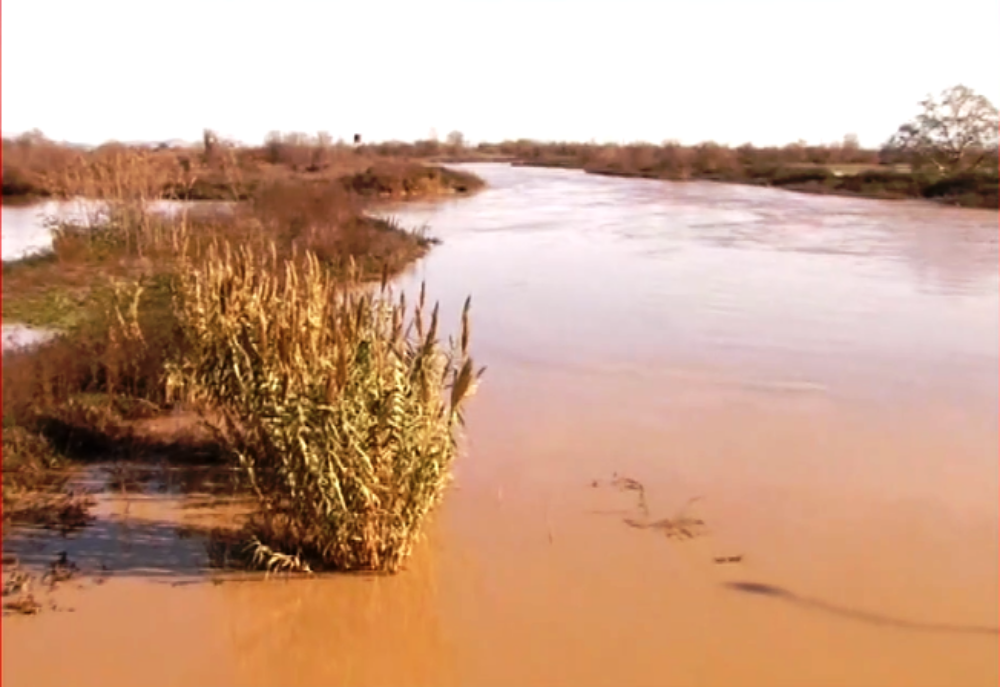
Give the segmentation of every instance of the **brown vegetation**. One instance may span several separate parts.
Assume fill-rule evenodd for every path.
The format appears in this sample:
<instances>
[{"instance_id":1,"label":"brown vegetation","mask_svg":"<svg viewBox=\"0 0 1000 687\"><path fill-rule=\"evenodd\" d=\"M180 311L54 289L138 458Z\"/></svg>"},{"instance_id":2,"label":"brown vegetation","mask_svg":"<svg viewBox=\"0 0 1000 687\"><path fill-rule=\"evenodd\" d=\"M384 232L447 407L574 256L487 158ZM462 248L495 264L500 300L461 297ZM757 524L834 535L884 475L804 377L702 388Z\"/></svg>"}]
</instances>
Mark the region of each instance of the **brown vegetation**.
<instances>
[{"instance_id":1,"label":"brown vegetation","mask_svg":"<svg viewBox=\"0 0 1000 687\"><path fill-rule=\"evenodd\" d=\"M170 219L123 200L115 205L104 223L92 226L66 225L55 228L52 252L3 264L4 319L55 328L72 333L28 350L5 353L3 397L4 420L24 425L32 414L61 407L80 394L106 394L138 399L156 405L164 401L160 383L164 362L179 343L172 311L171 277L176 271L182 247L189 259L199 259L212 244L225 240L242 245L273 246L279 258L311 252L329 269L340 274L354 262L368 279L380 277L384 272L396 273L427 250L433 240L362 214L359 200L336 184L312 185L276 183L260 189L250 204L232 211ZM138 341L122 328L120 316L133 311L143 337ZM94 426L95 420L82 421L83 425Z\"/></svg>"},{"instance_id":2,"label":"brown vegetation","mask_svg":"<svg viewBox=\"0 0 1000 687\"><path fill-rule=\"evenodd\" d=\"M183 200L248 200L261 188L276 183L328 184L334 181L360 196L413 196L471 192L481 187L483 182L471 175L424 165L417 155L384 155L369 149L330 144L322 135L314 139L301 135L272 136L263 147L243 147L222 141L208 131L201 146L182 147L125 145L111 142L92 149L53 142L37 131L3 141L3 198L82 196L92 198L118 195L125 189L146 198L163 198Z\"/></svg>"},{"instance_id":3,"label":"brown vegetation","mask_svg":"<svg viewBox=\"0 0 1000 687\"><path fill-rule=\"evenodd\" d=\"M69 531L85 525L89 521L88 510L92 503L90 496L69 488L70 472L65 461L53 448L46 438L15 425L3 427L3 493L2 508L4 525L27 523Z\"/></svg>"},{"instance_id":4,"label":"brown vegetation","mask_svg":"<svg viewBox=\"0 0 1000 687\"><path fill-rule=\"evenodd\" d=\"M433 239L363 213L368 196L405 197L476 188L480 183L475 177L417 164L364 168L357 174L310 178L284 173L247 185L236 168L227 167L220 183L234 191L230 198L246 194L246 202L172 215L156 212L147 201L177 198L176 187L191 187L193 175L162 152L121 147L77 154L58 177L44 167L45 156L38 157L39 178L61 195L83 195L107 201L103 210L88 223L55 226L52 251L4 264L3 285L4 316L6 320L57 328L62 333L49 342L3 355L4 477L4 524L28 521L48 526L84 524L88 500L66 490L69 470L81 461L154 459L210 461L232 457L232 448L218 435L197 430L206 416L183 412L184 406L167 397L167 368L189 358L195 340L181 315L179 289L187 276L218 263L220 246L237 246L251 254L269 256L272 274L293 274L307 266L332 284L389 277L426 252ZM419 526L419 513L384 564L398 566ZM185 420L168 433L149 430L152 423L169 418ZM206 165L220 153L208 139ZM227 295L217 292L204 305L219 299L224 310ZM320 373L305 359L301 374Z\"/></svg>"},{"instance_id":5,"label":"brown vegetation","mask_svg":"<svg viewBox=\"0 0 1000 687\"><path fill-rule=\"evenodd\" d=\"M289 178L302 182L336 179L345 189L361 196L407 196L474 190L480 182L458 172L426 167L426 163L444 161L505 161L523 165L581 169L596 174L680 181L698 179L769 186L805 192L885 198L922 198L971 207L996 208L1000 206L997 135L997 109L984 97L961 85L922 100L916 118L902 125L880 150L862 149L853 134L832 145L810 145L800 142L781 147L725 146L710 142L695 145L634 143L629 145L565 143L521 140L469 147L460 131L451 132L444 143L434 139L409 143L394 141L361 145L358 134L352 147L323 133L316 135L271 133L262 147L242 147L221 141L214 133L206 130L201 147L175 148L165 146L151 147L143 168L159 172L149 187L178 198L250 199L261 184ZM88 194L78 180L108 177L101 166L120 155L124 147L111 143L90 152L54 144L36 132L4 142L3 196L18 197L28 194Z\"/></svg>"},{"instance_id":6,"label":"brown vegetation","mask_svg":"<svg viewBox=\"0 0 1000 687\"><path fill-rule=\"evenodd\" d=\"M581 169L594 174L679 181L706 180L767 186L803 192L849 195L886 199L923 198L970 207L1000 208L996 153L987 154L977 169L944 174L922 169L914 170L911 164L894 158L892 164L883 163L884 152L857 148L851 145L819 146L792 145L781 148L756 148L748 145L734 148L707 143L694 146L637 144L623 146L586 144L546 144L519 142L497 146L500 152L513 154L521 165Z\"/></svg>"},{"instance_id":7,"label":"brown vegetation","mask_svg":"<svg viewBox=\"0 0 1000 687\"><path fill-rule=\"evenodd\" d=\"M623 146L608 145L546 144L524 141L479 147L482 153L513 155L521 164L582 169L595 174L675 180L699 179L770 186L805 192L862 196L877 198L924 198L963 206L989 208L1000 208L997 136L997 109L984 97L961 85L921 101L919 115L898 130L879 151L861 149L855 136L847 135L842 143L826 146L811 146L799 143L781 147L758 148L748 145L732 148L709 142L690 147L668 142L658 146L643 143Z\"/></svg>"}]
</instances>

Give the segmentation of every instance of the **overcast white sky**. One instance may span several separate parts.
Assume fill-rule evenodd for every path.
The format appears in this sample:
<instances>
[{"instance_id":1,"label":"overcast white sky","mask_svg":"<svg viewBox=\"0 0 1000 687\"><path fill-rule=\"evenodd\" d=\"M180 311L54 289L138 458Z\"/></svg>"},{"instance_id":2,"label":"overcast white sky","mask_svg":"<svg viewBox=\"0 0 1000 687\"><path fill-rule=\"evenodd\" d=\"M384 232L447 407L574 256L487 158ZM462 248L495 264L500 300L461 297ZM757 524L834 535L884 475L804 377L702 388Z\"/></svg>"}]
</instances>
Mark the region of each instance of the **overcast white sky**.
<instances>
[{"instance_id":1,"label":"overcast white sky","mask_svg":"<svg viewBox=\"0 0 1000 687\"><path fill-rule=\"evenodd\" d=\"M995 0L794 0L314 0L170 0L2 0L2 130L7 135L35 128L56 139L85 143L119 140L197 139L205 126L246 142L259 143L269 131L329 131L335 138L361 132L366 140L415 139L459 129L474 141L525 137L550 140L664 141L779 144L795 141L828 142L856 132L864 145L878 145L911 115L922 96L962 82L1000 104L999 3Z\"/></svg>"}]
</instances>

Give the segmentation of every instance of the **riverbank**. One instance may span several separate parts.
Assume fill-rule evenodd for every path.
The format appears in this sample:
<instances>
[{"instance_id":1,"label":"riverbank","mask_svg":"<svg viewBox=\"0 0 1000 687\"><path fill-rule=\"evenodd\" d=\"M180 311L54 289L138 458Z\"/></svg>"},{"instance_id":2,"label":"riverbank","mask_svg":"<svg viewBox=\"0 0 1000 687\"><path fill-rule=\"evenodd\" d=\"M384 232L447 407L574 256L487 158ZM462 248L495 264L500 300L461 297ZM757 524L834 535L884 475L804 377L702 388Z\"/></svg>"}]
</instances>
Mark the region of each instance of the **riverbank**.
<instances>
[{"instance_id":1,"label":"riverbank","mask_svg":"<svg viewBox=\"0 0 1000 687\"><path fill-rule=\"evenodd\" d=\"M69 331L85 326L110 298L109 280L132 280L143 278L156 282L176 269L177 247L165 241L173 233L183 239L196 241L202 249L214 240L274 241L284 256L295 250L317 252L333 271L345 272L350 261L357 263L364 280L378 279L384 271L394 276L423 255L434 242L434 238L398 226L391 221L370 217L361 212L364 206L335 188L287 186L266 188L249 205L232 212L193 212L181 218L170 218L136 207L113 209L109 222L128 225L128 229L85 224L64 224L53 229L52 249L3 263L3 323Z\"/></svg>"},{"instance_id":2,"label":"riverbank","mask_svg":"<svg viewBox=\"0 0 1000 687\"><path fill-rule=\"evenodd\" d=\"M364 150L306 142L266 146L262 148L238 147L217 142L200 147L180 148L109 144L90 150L37 138L24 138L3 140L3 203L28 202L34 199L75 197L106 198L123 184L143 193L145 197L184 200L242 201L252 199L259 190L275 183L310 185L336 185L363 198L411 198L474 192L482 187L482 181L471 175L412 158L378 156Z\"/></svg>"},{"instance_id":3,"label":"riverbank","mask_svg":"<svg viewBox=\"0 0 1000 687\"><path fill-rule=\"evenodd\" d=\"M1000 177L994 172L965 173L942 177L933 177L885 166L862 166L844 172L833 166L816 165L776 166L749 170L744 173L701 172L627 168L591 164L580 160L556 159L552 160L522 160L515 162L515 166L576 169L595 175L675 181L699 180L777 188L794 192L885 200L922 199L953 206L986 209L1000 209Z\"/></svg>"},{"instance_id":4,"label":"riverbank","mask_svg":"<svg viewBox=\"0 0 1000 687\"><path fill-rule=\"evenodd\" d=\"M280 182L310 185L339 184L342 188L363 198L400 199L467 194L481 189L482 185L476 177L435 165L405 162L365 162L359 162L357 171L342 173L315 173L290 171L277 167L258 168L254 172L235 175L227 170L212 170L183 180L165 179L150 189L154 196L177 201L250 201L261 187ZM98 193L88 193L86 188L81 189L68 185L48 182L44 180L8 184L5 179L3 190L3 203L22 205L53 197L103 197Z\"/></svg>"},{"instance_id":5,"label":"riverbank","mask_svg":"<svg viewBox=\"0 0 1000 687\"><path fill-rule=\"evenodd\" d=\"M356 318L382 307L353 287L397 275L428 251L436 239L364 213L371 200L425 198L446 193L469 193L483 185L473 174L423 167L409 176L367 171L323 181L280 179L256 187L248 202L190 213L181 206L166 214L152 209L140 182L109 198L110 185L100 186L104 207L88 221L54 226L51 250L3 263L3 321L54 331L53 338L3 353L4 473L4 527L29 524L53 527L86 521L90 500L67 488L67 476L94 461L230 460L234 449L221 435L204 432L204 406L171 395L168 369L194 360L196 333L189 318L214 307L221 308L222 324L234 311L232 286L219 282L219 298L205 296L205 284L187 281L192 274L210 275L217 269L273 280L272 287L246 281L247 317L270 319L295 342L301 334L299 320L280 323L282 317L315 317L315 308L349 308ZM294 374L297 380L323 377L315 354L286 361L267 374L291 373L291 361L305 366ZM277 342L276 330L253 346L263 356L271 345L279 358L289 352L287 341ZM198 331L203 352L222 342L218 323ZM436 355L438 342L427 339L421 352ZM197 310L183 311L181 304L205 297ZM367 330L352 328L338 346ZM278 299L254 315L251 310L269 299ZM331 315L326 328L348 320ZM199 398L215 387L203 381ZM323 352L341 356L331 344ZM301 286L304 301L293 301ZM375 343L384 334L372 329ZM243 257L233 263L230 250ZM288 291L279 299L277 286Z\"/></svg>"}]
</instances>

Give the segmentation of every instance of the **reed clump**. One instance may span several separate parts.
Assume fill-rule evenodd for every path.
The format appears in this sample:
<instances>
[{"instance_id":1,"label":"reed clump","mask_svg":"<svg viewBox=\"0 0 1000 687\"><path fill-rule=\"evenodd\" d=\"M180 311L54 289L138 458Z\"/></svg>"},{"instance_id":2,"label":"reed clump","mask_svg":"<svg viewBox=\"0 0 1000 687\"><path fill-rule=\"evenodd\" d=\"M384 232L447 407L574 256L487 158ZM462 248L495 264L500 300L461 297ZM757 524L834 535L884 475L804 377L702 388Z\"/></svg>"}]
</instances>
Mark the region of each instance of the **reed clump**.
<instances>
[{"instance_id":1,"label":"reed clump","mask_svg":"<svg viewBox=\"0 0 1000 687\"><path fill-rule=\"evenodd\" d=\"M469 354L469 300L465 304L459 341L439 342L437 305L426 321L424 291L411 314L403 294L396 299L383 281L381 290L362 286L355 277L343 281L330 274L312 252L281 258L277 250L219 243L201 260L178 272L175 290L177 320L185 335L184 356L168 367L168 388L173 395L212 411L218 436L233 454L257 497L258 509L249 526L256 543L256 558L273 567L395 572L402 567L419 535L422 523L441 498L450 477L465 401L473 394L479 377Z\"/></svg>"}]
</instances>

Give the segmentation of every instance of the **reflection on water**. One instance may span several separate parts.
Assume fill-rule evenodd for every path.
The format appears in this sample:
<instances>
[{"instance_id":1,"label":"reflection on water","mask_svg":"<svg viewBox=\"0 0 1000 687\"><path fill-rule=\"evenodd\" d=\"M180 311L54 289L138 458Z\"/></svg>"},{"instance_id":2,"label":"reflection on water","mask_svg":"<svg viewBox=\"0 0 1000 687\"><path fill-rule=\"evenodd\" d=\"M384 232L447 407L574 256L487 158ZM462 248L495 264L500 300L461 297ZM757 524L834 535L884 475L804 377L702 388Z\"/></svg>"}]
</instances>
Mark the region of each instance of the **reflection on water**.
<instances>
[{"instance_id":1,"label":"reflection on water","mask_svg":"<svg viewBox=\"0 0 1000 687\"><path fill-rule=\"evenodd\" d=\"M617 179L558 170L478 166L491 187L473 198L385 208L408 224L426 224L445 241L399 282L409 290L426 278L430 297L442 301L442 324L457 326L463 299L473 295L473 352L490 369L468 413L467 454L457 465L457 481L406 572L395 578L347 577L173 586L126 574L74 593L75 613L5 620L3 678L11 684L444 685L993 685L1000 679L996 626L1000 572L997 453L998 295L996 213L807 195L750 187ZM196 541L170 541L168 523L213 509L181 508L175 497L132 501L146 515L131 519L133 552L107 553L106 565L191 573L204 562ZM634 498L588 487L616 472L640 480L652 519L668 516L695 497L708 534L684 543L597 513L620 513L634 507ZM122 542L119 498L102 528L48 546L83 547L86 535ZM44 660L55 644L65 659Z\"/></svg>"},{"instance_id":2,"label":"reflection on water","mask_svg":"<svg viewBox=\"0 0 1000 687\"><path fill-rule=\"evenodd\" d=\"M66 534L54 529L24 528L4 534L4 554L16 556L20 564L28 569L42 569L63 552L85 573L106 575L169 578L201 576L211 569L207 533L212 526L227 524L245 510L245 505L233 498L230 471L220 467L194 467L170 468L123 463L93 466L72 480L72 488L95 495L95 505L90 512L94 520L86 528Z\"/></svg>"}]
</instances>

